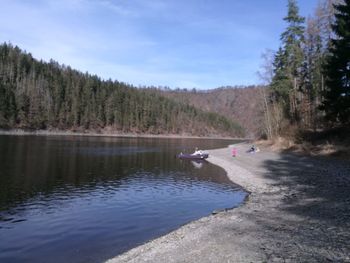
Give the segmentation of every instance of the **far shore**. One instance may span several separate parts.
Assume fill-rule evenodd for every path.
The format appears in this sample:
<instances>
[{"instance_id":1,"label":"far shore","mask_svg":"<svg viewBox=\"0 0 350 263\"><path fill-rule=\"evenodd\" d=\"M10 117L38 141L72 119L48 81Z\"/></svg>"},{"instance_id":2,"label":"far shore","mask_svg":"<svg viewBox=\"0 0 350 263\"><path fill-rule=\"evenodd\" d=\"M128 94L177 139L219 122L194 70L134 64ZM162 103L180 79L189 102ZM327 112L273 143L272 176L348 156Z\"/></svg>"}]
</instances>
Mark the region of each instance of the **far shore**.
<instances>
[{"instance_id":1,"label":"far shore","mask_svg":"<svg viewBox=\"0 0 350 263\"><path fill-rule=\"evenodd\" d=\"M120 137L143 138L171 138L178 139L182 138L191 139L208 139L231 140L251 140L247 138L231 137L227 137L214 135L210 136L194 136L187 134L156 134L134 133L110 132L111 131L105 132L96 132L88 130L84 132L77 132L66 130L68 131L60 130L35 130L13 129L8 130L0 129L0 135L26 136L28 135L43 136L83 136L106 137Z\"/></svg>"},{"instance_id":2,"label":"far shore","mask_svg":"<svg viewBox=\"0 0 350 263\"><path fill-rule=\"evenodd\" d=\"M331 160L324 158L314 158L293 154L275 152L263 147L260 152L251 154L246 152L249 146L246 142L234 145L238 154L233 158L231 154L233 145L222 149L210 150L208 161L223 168L230 179L250 192L248 200L238 208L222 211L190 223L172 232L126 252L108 261L108 263L131 262L199 262L205 263L214 262L350 262L350 248L349 244L350 228L350 164L339 160Z\"/></svg>"}]
</instances>

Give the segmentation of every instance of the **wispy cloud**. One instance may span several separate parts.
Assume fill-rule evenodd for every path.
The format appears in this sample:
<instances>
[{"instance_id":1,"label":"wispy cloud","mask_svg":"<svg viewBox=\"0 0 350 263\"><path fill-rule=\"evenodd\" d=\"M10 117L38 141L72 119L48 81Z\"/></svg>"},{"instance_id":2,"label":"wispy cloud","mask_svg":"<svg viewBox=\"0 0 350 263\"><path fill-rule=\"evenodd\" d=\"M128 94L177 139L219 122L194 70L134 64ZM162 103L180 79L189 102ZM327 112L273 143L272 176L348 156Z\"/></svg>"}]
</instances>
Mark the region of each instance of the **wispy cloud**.
<instances>
[{"instance_id":1,"label":"wispy cloud","mask_svg":"<svg viewBox=\"0 0 350 263\"><path fill-rule=\"evenodd\" d=\"M137 85L164 85L172 87L201 88L212 88L223 85L252 84L257 81L255 74L260 60L260 55L264 49L277 47L280 33L283 23L281 19L285 12L285 1L268 0L264 1L221 1L183 0L172 1L156 0L59 0L0 0L0 4L6 12L2 12L0 19L0 42L9 41L32 53L37 58L47 60L51 58L77 69L91 72L105 78L111 78Z\"/></svg>"},{"instance_id":2,"label":"wispy cloud","mask_svg":"<svg viewBox=\"0 0 350 263\"><path fill-rule=\"evenodd\" d=\"M115 2L107 0L103 0L99 1L100 0L95 0L95 5L98 6L98 5L111 11L118 15L121 15L127 17L137 17L138 13L134 11L126 5L124 4L125 5L119 4L122 3L126 3L124 2L118 2L120 3L118 4Z\"/></svg>"}]
</instances>

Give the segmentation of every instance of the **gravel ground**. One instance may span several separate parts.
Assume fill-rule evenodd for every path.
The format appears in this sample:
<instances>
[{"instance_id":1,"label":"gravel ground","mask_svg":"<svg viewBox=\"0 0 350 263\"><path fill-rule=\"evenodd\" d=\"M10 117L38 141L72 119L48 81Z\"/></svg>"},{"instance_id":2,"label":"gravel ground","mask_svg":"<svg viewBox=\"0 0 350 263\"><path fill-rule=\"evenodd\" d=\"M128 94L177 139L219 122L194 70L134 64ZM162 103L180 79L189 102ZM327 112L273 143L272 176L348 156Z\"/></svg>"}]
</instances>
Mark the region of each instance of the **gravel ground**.
<instances>
[{"instance_id":1,"label":"gravel ground","mask_svg":"<svg viewBox=\"0 0 350 263\"><path fill-rule=\"evenodd\" d=\"M240 144L235 146L238 150L238 157L230 157L231 147L211 151L208 161L224 168L229 178L250 192L249 198L244 204L237 208L206 217L188 224L173 232L135 248L107 262L118 262L350 262L350 162L324 158L312 158L298 155L278 153L263 149L260 153L249 154L245 151L250 147L246 144Z\"/></svg>"}]
</instances>

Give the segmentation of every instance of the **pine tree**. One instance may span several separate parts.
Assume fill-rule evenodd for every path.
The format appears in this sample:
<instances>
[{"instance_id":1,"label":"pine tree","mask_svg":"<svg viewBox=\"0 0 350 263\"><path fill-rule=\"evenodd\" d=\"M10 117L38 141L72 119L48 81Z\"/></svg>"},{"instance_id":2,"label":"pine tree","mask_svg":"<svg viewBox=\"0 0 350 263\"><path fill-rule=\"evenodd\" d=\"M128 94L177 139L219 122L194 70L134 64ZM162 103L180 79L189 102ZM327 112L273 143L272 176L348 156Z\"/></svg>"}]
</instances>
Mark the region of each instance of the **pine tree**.
<instances>
[{"instance_id":1,"label":"pine tree","mask_svg":"<svg viewBox=\"0 0 350 263\"><path fill-rule=\"evenodd\" d=\"M331 43L330 54L327 61L328 62L325 67L325 71L327 76L326 83L326 89L325 98L323 102L322 109L324 109L326 113L326 119L333 122L339 122L344 124L350 122L350 0L345 0L343 4L334 5L336 11L335 16L335 23L332 28L335 34L335 38L332 39Z\"/></svg>"},{"instance_id":2,"label":"pine tree","mask_svg":"<svg viewBox=\"0 0 350 263\"><path fill-rule=\"evenodd\" d=\"M287 68L290 77L298 77L300 73L301 65L302 67L303 57L302 43L304 40L304 28L303 24L305 19L298 14L299 10L295 0L288 0L288 15L284 19L288 24L286 31L281 35L281 39L283 43L285 55L287 59Z\"/></svg>"},{"instance_id":3,"label":"pine tree","mask_svg":"<svg viewBox=\"0 0 350 263\"><path fill-rule=\"evenodd\" d=\"M282 49L283 48L279 48L279 49L275 55L274 62L273 61L274 72L274 76L272 80L271 87L274 93L274 97L277 102L280 102L285 105L289 105L289 93L292 88L292 83L288 75L287 60L285 53Z\"/></svg>"},{"instance_id":4,"label":"pine tree","mask_svg":"<svg viewBox=\"0 0 350 263\"><path fill-rule=\"evenodd\" d=\"M332 45L331 41L331 37L333 34L331 27L335 20L335 11L333 4L341 2L343 0L321 0L318 4L313 16L308 18L305 33L304 49L305 59L303 71L303 99L301 107L303 111L301 117L305 126L311 128L312 126L315 130L323 122L319 122L323 115L319 108L321 101L322 90L324 89L324 70L323 70L329 50Z\"/></svg>"},{"instance_id":5,"label":"pine tree","mask_svg":"<svg viewBox=\"0 0 350 263\"><path fill-rule=\"evenodd\" d=\"M305 19L299 15L299 11L296 0L288 0L288 14L284 19L288 24L285 32L283 32L281 36L282 46L276 54L274 64L274 76L271 85L271 87L275 95L277 101L282 103L286 114L291 121L298 121L297 102L297 95L296 97L297 90L301 90L302 74L302 70L304 58L303 48L302 47L304 40L304 28L303 24Z\"/></svg>"}]
</instances>

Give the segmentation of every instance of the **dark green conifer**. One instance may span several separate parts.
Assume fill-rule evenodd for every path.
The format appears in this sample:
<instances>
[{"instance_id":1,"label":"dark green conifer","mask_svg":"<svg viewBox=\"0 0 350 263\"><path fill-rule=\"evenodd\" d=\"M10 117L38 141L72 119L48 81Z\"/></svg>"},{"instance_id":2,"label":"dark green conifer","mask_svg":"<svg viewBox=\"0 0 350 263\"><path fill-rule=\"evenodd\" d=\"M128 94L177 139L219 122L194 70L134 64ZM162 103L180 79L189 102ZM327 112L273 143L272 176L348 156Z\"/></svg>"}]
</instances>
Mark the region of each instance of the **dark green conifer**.
<instances>
[{"instance_id":1,"label":"dark green conifer","mask_svg":"<svg viewBox=\"0 0 350 263\"><path fill-rule=\"evenodd\" d=\"M326 89L325 96L322 107L326 113L326 119L333 122L350 123L350 0L345 0L343 4L335 5L336 12L335 17L335 24L333 25L333 29L335 36L332 40L332 44L330 50L330 54L328 57L328 62L325 67L326 79Z\"/></svg>"},{"instance_id":2,"label":"dark green conifer","mask_svg":"<svg viewBox=\"0 0 350 263\"><path fill-rule=\"evenodd\" d=\"M304 39L304 28L303 24L305 19L299 15L299 11L296 0L288 0L288 13L284 20L288 23L286 30L281 35L282 46L275 55L274 66L274 76L272 80L271 87L278 102L282 103L284 109L287 116L292 121L298 120L296 104L296 95L297 90L301 90L302 74L302 70L304 59L304 55L302 46Z\"/></svg>"}]
</instances>

